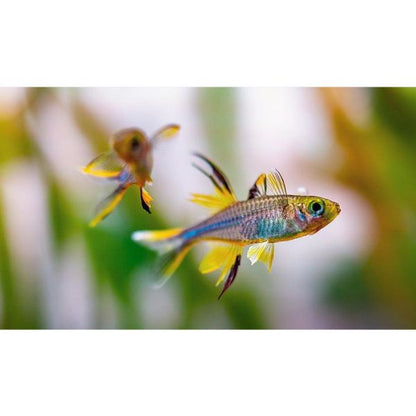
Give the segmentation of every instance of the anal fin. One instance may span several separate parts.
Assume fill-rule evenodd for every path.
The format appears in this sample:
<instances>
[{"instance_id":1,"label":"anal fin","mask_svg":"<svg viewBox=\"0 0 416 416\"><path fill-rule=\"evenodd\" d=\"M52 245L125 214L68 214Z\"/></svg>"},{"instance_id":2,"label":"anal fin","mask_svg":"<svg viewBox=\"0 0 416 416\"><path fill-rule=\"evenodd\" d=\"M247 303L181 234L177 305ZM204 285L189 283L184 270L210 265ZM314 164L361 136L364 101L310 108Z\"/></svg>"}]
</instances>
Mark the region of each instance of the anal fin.
<instances>
[{"instance_id":1,"label":"anal fin","mask_svg":"<svg viewBox=\"0 0 416 416\"><path fill-rule=\"evenodd\" d=\"M231 244L229 245L225 245L217 246L210 250L204 258L201 263L199 268L200 272L204 274L209 273L221 269L221 273L217 280L216 285L217 286L224 280L227 274L231 271L234 266L237 257L241 257L242 251L242 247L238 245ZM231 279L234 280L235 276ZM237 270L235 270L236 275ZM226 279L228 280L230 276Z\"/></svg>"},{"instance_id":2,"label":"anal fin","mask_svg":"<svg viewBox=\"0 0 416 416\"><path fill-rule=\"evenodd\" d=\"M235 259L235 261L230 270L228 276L221 292L219 296L218 297L218 301L222 296L229 288L234 281L236 277L241 261L241 256L239 253Z\"/></svg>"}]
</instances>

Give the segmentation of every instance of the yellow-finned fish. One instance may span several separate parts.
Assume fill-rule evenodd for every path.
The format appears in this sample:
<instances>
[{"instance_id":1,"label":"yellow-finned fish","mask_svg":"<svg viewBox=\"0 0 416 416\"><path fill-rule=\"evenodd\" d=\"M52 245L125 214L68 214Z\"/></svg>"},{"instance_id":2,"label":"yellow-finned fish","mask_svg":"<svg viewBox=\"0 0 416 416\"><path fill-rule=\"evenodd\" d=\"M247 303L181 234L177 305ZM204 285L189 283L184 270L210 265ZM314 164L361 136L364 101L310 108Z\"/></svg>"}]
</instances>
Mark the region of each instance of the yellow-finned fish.
<instances>
[{"instance_id":1,"label":"yellow-finned fish","mask_svg":"<svg viewBox=\"0 0 416 416\"><path fill-rule=\"evenodd\" d=\"M92 160L87 166L82 169L83 173L97 177L108 179L116 182L118 186L110 195L101 202L97 208L98 213L90 223L91 228L95 226L112 212L117 205L121 200L126 191L130 186L135 185L139 186L141 203L143 209L150 213L151 203L152 199L150 195L144 188L145 184L152 184L151 174L153 163L152 151L155 145L162 139L169 139L177 134L181 126L174 124L170 124L163 127L155 133L152 137L148 138L145 132L138 128L129 128L121 130L114 134L110 140L111 151L101 154Z\"/></svg>"},{"instance_id":2,"label":"yellow-finned fish","mask_svg":"<svg viewBox=\"0 0 416 416\"><path fill-rule=\"evenodd\" d=\"M199 268L202 274L222 269L216 284L217 286L228 276L219 297L230 287L236 276L239 267L244 246L250 246L247 255L252 264L261 261L266 264L270 272L274 254L274 243L289 240L316 233L332 221L340 212L339 204L324 198L315 196L288 195L283 178L277 170L269 174L261 174L249 191L247 200L238 202L227 178L221 170L201 154L195 154L211 168L211 172L207 172L198 166L194 165L212 181L216 192L212 195L193 194L190 200L210 209L214 215L190 228L155 231L137 231L132 236L133 240L166 252L162 266L162 272L165 280L171 276L192 246L200 241L211 241L219 244L213 247L203 259Z\"/></svg>"}]
</instances>

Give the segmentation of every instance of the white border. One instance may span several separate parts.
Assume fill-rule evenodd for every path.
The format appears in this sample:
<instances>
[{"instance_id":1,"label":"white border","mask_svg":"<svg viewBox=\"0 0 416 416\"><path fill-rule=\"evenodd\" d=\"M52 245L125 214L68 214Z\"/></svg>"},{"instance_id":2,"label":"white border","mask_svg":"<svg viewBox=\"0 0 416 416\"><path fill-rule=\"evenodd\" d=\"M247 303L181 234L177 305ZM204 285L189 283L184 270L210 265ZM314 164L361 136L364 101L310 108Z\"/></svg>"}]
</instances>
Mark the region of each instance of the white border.
<instances>
[{"instance_id":1,"label":"white border","mask_svg":"<svg viewBox=\"0 0 416 416\"><path fill-rule=\"evenodd\" d=\"M255 2L210 0L209 4L182 0L173 1L85 1L61 2L41 0L35 2L14 1L2 6L0 30L1 48L0 85L25 86L287 86L404 86L415 85L416 71L414 48L414 17L412 2L360 1L337 2L320 0L287 2L259 0Z\"/></svg>"},{"instance_id":2,"label":"white border","mask_svg":"<svg viewBox=\"0 0 416 416\"><path fill-rule=\"evenodd\" d=\"M1 390L0 411L3 415L28 414L57 415L115 415L164 415L168 414L195 415L231 414L254 415L282 414L287 415L350 415L354 414L401 415L414 414L415 409L413 380L416 368L414 357L416 333L409 331L178 331L16 331L11 333L1 332L0 385Z\"/></svg>"},{"instance_id":3,"label":"white border","mask_svg":"<svg viewBox=\"0 0 416 416\"><path fill-rule=\"evenodd\" d=\"M414 14L411 2L360 1L338 2L321 1L285 2L258 0L254 2L213 0L209 2L163 1L86 1L60 2L39 0L35 2L17 1L2 5L0 31L0 84L10 86L324 86L415 85L416 69L414 58ZM3 415L155 414L207 415L218 414L349 415L354 414L414 414L415 332L287 331L205 331L174 332L166 331L86 331L4 332L0 334L0 410Z\"/></svg>"}]
</instances>

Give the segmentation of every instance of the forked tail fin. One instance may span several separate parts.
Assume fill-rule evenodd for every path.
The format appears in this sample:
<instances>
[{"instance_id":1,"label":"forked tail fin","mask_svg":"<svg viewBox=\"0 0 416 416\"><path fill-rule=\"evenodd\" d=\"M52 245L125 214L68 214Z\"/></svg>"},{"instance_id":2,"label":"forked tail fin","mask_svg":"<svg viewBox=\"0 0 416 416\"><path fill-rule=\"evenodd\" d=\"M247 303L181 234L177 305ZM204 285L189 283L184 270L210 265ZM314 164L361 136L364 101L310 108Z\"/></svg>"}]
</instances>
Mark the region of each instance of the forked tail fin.
<instances>
[{"instance_id":1,"label":"forked tail fin","mask_svg":"<svg viewBox=\"0 0 416 416\"><path fill-rule=\"evenodd\" d=\"M159 263L159 271L162 277L161 280L157 286L162 286L176 270L193 244L182 236L183 229L179 228L174 229L156 231L137 231L132 234L132 239L137 242L159 252L161 256Z\"/></svg>"}]
</instances>

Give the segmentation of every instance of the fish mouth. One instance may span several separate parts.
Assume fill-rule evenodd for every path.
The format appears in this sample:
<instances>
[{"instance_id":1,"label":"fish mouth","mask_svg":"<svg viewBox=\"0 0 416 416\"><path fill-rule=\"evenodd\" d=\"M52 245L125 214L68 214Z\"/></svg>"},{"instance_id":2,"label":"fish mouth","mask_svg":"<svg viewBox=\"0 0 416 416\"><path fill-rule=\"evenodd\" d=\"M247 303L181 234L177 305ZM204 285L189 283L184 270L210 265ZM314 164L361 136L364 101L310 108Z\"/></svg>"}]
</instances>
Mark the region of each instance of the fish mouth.
<instances>
[{"instance_id":1,"label":"fish mouth","mask_svg":"<svg viewBox=\"0 0 416 416\"><path fill-rule=\"evenodd\" d=\"M337 203L336 202L335 207L337 213L338 215L341 211L340 205Z\"/></svg>"}]
</instances>

